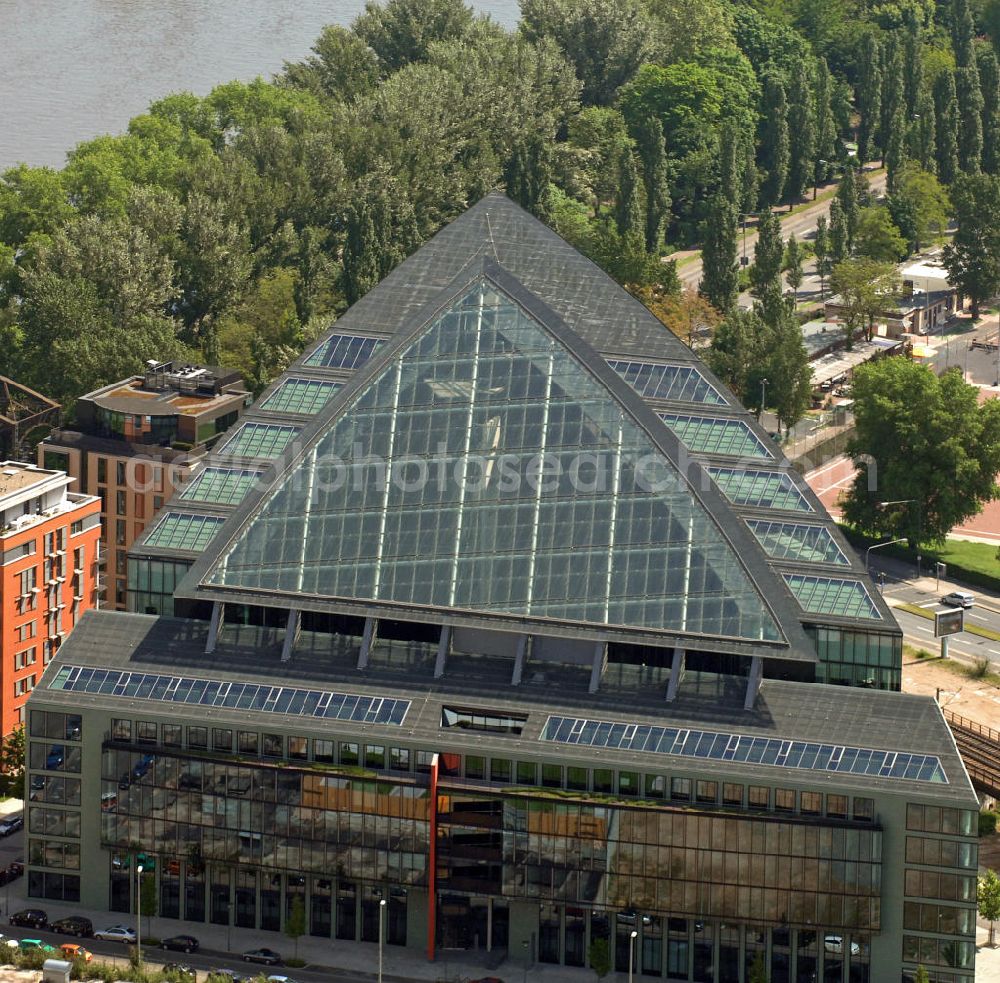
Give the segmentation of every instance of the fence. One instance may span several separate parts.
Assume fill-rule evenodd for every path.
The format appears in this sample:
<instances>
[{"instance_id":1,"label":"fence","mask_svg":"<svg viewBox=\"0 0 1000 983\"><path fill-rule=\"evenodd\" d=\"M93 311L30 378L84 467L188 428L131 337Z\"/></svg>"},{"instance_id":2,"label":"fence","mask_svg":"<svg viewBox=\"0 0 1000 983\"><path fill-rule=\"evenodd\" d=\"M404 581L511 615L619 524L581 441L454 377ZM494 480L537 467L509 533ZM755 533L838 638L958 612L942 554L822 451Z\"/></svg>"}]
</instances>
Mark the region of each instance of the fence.
<instances>
[{"instance_id":1,"label":"fence","mask_svg":"<svg viewBox=\"0 0 1000 983\"><path fill-rule=\"evenodd\" d=\"M974 784L996 796L1000 796L1000 732L992 729L948 710L944 710L944 715L955 738L957 747L965 765Z\"/></svg>"}]
</instances>

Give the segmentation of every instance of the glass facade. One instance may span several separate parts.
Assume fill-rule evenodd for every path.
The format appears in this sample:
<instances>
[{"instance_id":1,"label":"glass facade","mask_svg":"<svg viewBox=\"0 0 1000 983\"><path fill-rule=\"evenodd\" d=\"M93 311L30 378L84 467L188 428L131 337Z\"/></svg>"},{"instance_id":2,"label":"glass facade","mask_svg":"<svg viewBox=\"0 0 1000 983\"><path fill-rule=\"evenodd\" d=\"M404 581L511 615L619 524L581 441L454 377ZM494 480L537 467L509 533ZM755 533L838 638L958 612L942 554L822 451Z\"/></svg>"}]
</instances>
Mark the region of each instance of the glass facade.
<instances>
[{"instance_id":1,"label":"glass facade","mask_svg":"<svg viewBox=\"0 0 1000 983\"><path fill-rule=\"evenodd\" d=\"M844 685L899 691L901 686L902 638L889 632L863 631L806 624L804 629L814 643L820 662L816 669L816 681Z\"/></svg>"},{"instance_id":2,"label":"glass facade","mask_svg":"<svg viewBox=\"0 0 1000 983\"><path fill-rule=\"evenodd\" d=\"M808 512L812 512L813 508L788 474L754 469L710 466L706 469L729 500L735 504L752 507Z\"/></svg>"},{"instance_id":3,"label":"glass facade","mask_svg":"<svg viewBox=\"0 0 1000 983\"><path fill-rule=\"evenodd\" d=\"M669 628L744 639L778 639L777 625L726 538L649 436L626 417L617 401L559 342L511 300L484 280L435 321L348 406L294 473L277 488L208 574L207 584L421 604L653 629Z\"/></svg>"},{"instance_id":4,"label":"glass facade","mask_svg":"<svg viewBox=\"0 0 1000 983\"><path fill-rule=\"evenodd\" d=\"M130 556L128 566L128 610L135 613L158 614L170 616L174 615L174 592L191 566L191 562L136 556Z\"/></svg>"},{"instance_id":5,"label":"glass facade","mask_svg":"<svg viewBox=\"0 0 1000 983\"><path fill-rule=\"evenodd\" d=\"M143 543L144 547L196 552L204 550L224 522L222 517L173 512L166 512L159 520L145 538Z\"/></svg>"},{"instance_id":6,"label":"glass facade","mask_svg":"<svg viewBox=\"0 0 1000 983\"><path fill-rule=\"evenodd\" d=\"M261 409L273 411L311 415L318 413L341 387L340 383L299 378L287 378L259 405Z\"/></svg>"},{"instance_id":7,"label":"glass facade","mask_svg":"<svg viewBox=\"0 0 1000 983\"><path fill-rule=\"evenodd\" d=\"M189 484L185 486L178 496L182 501L197 501L225 505L238 505L252 488L263 472L252 469L226 468L209 466L202 469Z\"/></svg>"},{"instance_id":8,"label":"glass facade","mask_svg":"<svg viewBox=\"0 0 1000 983\"><path fill-rule=\"evenodd\" d=\"M306 357L303 364L310 366L354 370L369 360L378 348L384 343L382 340L360 336L333 334L319 345L316 350Z\"/></svg>"},{"instance_id":9,"label":"glass facade","mask_svg":"<svg viewBox=\"0 0 1000 983\"><path fill-rule=\"evenodd\" d=\"M692 451L709 454L770 459L771 455L746 422L736 419L703 417L660 412L658 416L682 441Z\"/></svg>"},{"instance_id":10,"label":"glass facade","mask_svg":"<svg viewBox=\"0 0 1000 983\"><path fill-rule=\"evenodd\" d=\"M866 588L862 581L834 578L786 574L784 578L802 609L807 612L834 615L840 617L883 620Z\"/></svg>"},{"instance_id":11,"label":"glass facade","mask_svg":"<svg viewBox=\"0 0 1000 983\"><path fill-rule=\"evenodd\" d=\"M800 523L747 519L747 524L770 557L781 560L849 565L849 560L826 527Z\"/></svg>"},{"instance_id":12,"label":"glass facade","mask_svg":"<svg viewBox=\"0 0 1000 983\"><path fill-rule=\"evenodd\" d=\"M300 432L300 428L292 426L248 422L241 425L236 431L217 451L220 456L256 458L270 458L277 457L291 440Z\"/></svg>"}]
</instances>

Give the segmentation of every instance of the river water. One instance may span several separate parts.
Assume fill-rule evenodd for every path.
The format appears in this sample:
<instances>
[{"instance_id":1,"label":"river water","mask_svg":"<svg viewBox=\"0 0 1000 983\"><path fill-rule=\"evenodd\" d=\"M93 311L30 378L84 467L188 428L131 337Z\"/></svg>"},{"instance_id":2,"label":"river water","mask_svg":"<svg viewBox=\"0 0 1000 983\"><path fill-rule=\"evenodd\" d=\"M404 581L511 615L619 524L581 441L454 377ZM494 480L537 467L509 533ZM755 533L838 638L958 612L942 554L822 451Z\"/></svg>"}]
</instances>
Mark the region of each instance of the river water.
<instances>
[{"instance_id":1,"label":"river water","mask_svg":"<svg viewBox=\"0 0 1000 983\"><path fill-rule=\"evenodd\" d=\"M273 75L284 63L305 57L324 24L348 24L363 8L365 0L0 0L0 170L22 160L33 165L63 166L65 153L79 142L102 133L118 133L151 102L173 91L187 90L203 96L218 82ZM518 20L518 0L475 0L472 5L508 28Z\"/></svg>"}]
</instances>

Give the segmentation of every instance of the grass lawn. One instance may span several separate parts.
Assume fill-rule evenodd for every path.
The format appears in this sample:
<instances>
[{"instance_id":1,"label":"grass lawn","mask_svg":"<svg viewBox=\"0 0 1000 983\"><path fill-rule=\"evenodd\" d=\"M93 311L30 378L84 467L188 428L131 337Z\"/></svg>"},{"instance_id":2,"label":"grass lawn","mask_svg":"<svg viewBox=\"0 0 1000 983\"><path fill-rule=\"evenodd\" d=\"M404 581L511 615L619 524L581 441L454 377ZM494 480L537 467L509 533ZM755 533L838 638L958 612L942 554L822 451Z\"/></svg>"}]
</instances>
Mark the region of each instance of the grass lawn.
<instances>
[{"instance_id":1,"label":"grass lawn","mask_svg":"<svg viewBox=\"0 0 1000 983\"><path fill-rule=\"evenodd\" d=\"M937 561L957 564L967 569L975 570L989 576L1000 578L1000 561L997 556L1000 549L997 545L953 539L949 539L942 549L933 551Z\"/></svg>"}]
</instances>

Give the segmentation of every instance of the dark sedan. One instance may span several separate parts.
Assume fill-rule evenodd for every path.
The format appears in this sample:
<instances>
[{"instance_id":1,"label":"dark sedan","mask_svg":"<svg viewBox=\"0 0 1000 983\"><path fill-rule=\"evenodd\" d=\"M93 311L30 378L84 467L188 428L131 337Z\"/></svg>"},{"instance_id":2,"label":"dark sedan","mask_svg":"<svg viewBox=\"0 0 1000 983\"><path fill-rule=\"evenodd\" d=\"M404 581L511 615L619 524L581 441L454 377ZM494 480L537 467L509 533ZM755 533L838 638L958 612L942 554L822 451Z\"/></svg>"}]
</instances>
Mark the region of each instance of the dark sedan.
<instances>
[{"instance_id":1,"label":"dark sedan","mask_svg":"<svg viewBox=\"0 0 1000 983\"><path fill-rule=\"evenodd\" d=\"M161 948L189 953L196 952L199 947L199 943L198 939L190 935L184 935L182 934L163 939L160 944Z\"/></svg>"},{"instance_id":2,"label":"dark sedan","mask_svg":"<svg viewBox=\"0 0 1000 983\"><path fill-rule=\"evenodd\" d=\"M47 913L40 909L23 909L10 915L9 920L10 925L16 926L36 928L44 928L48 923Z\"/></svg>"},{"instance_id":3,"label":"dark sedan","mask_svg":"<svg viewBox=\"0 0 1000 983\"><path fill-rule=\"evenodd\" d=\"M244 952L242 958L247 962L253 962L268 965L276 965L282 962L279 952L266 948L260 948Z\"/></svg>"},{"instance_id":4,"label":"dark sedan","mask_svg":"<svg viewBox=\"0 0 1000 983\"><path fill-rule=\"evenodd\" d=\"M65 934L80 937L90 937L93 933L93 926L91 920L82 916L69 916L52 922L49 927L51 931L61 934Z\"/></svg>"}]
</instances>

